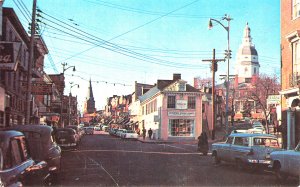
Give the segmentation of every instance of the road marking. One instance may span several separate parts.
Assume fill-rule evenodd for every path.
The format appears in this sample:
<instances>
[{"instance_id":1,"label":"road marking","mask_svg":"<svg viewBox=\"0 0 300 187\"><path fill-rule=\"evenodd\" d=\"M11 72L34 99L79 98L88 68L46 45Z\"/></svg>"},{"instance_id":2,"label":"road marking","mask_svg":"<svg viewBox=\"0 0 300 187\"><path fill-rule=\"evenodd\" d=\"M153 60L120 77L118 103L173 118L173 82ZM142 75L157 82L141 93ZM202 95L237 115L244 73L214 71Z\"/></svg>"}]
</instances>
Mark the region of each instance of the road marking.
<instances>
[{"instance_id":1,"label":"road marking","mask_svg":"<svg viewBox=\"0 0 300 187\"><path fill-rule=\"evenodd\" d=\"M87 158L93 163L97 166L101 168L106 174L107 172L107 174L114 182L118 187L119 185L117 182L109 172L105 169L101 163L99 163L93 159L86 155L85 156L84 154L85 158Z\"/></svg>"}]
</instances>

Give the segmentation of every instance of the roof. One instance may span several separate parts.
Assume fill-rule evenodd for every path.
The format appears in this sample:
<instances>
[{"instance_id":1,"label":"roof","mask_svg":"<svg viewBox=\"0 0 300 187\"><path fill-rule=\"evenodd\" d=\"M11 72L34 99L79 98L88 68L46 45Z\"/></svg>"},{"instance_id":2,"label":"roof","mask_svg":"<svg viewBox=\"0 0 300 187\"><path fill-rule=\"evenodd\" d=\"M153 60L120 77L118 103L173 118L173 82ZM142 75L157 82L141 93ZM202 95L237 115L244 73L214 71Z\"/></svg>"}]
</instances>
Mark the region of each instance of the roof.
<instances>
[{"instance_id":1,"label":"roof","mask_svg":"<svg viewBox=\"0 0 300 187\"><path fill-rule=\"evenodd\" d=\"M254 133L256 134L241 133L234 133L229 136L234 137L261 137L272 138L276 138L276 136L268 134L260 134Z\"/></svg>"},{"instance_id":2,"label":"roof","mask_svg":"<svg viewBox=\"0 0 300 187\"><path fill-rule=\"evenodd\" d=\"M150 98L159 92L160 92L160 89L156 88L158 87L154 87L152 88L147 92L143 95L139 97L139 99L141 103L149 98Z\"/></svg>"},{"instance_id":3,"label":"roof","mask_svg":"<svg viewBox=\"0 0 300 187\"><path fill-rule=\"evenodd\" d=\"M257 57L258 54L254 46L243 46L241 49L241 53L239 54L246 55L256 55Z\"/></svg>"}]
</instances>

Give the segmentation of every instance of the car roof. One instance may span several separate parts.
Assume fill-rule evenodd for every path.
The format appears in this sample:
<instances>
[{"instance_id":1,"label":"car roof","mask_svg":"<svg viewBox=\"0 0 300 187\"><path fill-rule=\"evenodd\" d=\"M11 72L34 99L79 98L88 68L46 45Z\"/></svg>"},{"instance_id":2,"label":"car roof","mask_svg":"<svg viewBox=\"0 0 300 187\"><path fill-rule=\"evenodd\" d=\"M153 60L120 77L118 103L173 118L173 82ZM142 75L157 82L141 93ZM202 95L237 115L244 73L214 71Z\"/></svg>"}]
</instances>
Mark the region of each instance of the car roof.
<instances>
[{"instance_id":1,"label":"car roof","mask_svg":"<svg viewBox=\"0 0 300 187\"><path fill-rule=\"evenodd\" d=\"M31 131L38 132L42 134L49 134L53 131L52 127L44 125L16 125L8 127L5 129L12 130L27 131Z\"/></svg>"},{"instance_id":2,"label":"car roof","mask_svg":"<svg viewBox=\"0 0 300 187\"><path fill-rule=\"evenodd\" d=\"M273 138L277 138L276 136L268 134L260 134L256 133L258 134L246 133L235 133L228 135L231 137L262 137Z\"/></svg>"}]
</instances>

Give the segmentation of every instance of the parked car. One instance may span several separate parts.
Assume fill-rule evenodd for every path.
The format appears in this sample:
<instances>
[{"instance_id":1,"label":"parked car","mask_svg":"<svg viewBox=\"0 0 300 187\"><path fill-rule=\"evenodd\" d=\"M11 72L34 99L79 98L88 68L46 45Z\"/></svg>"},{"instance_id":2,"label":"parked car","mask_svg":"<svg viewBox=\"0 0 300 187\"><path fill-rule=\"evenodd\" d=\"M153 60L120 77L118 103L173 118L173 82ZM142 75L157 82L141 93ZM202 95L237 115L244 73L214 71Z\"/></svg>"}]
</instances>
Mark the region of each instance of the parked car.
<instances>
[{"instance_id":1,"label":"parked car","mask_svg":"<svg viewBox=\"0 0 300 187\"><path fill-rule=\"evenodd\" d=\"M278 151L272 152L270 156L271 158L271 163L270 167L274 170L275 175L278 180L282 182L286 180L290 176L292 176L300 178L300 143L298 143L297 147L293 150Z\"/></svg>"},{"instance_id":2,"label":"parked car","mask_svg":"<svg viewBox=\"0 0 300 187\"><path fill-rule=\"evenodd\" d=\"M14 130L22 132L25 136L27 140L29 148L29 151L33 159L34 160L39 162L44 161L46 161L48 165L49 172L51 175L51 183L54 183L60 171L61 161L61 150L54 140L52 127L44 125L15 125L17 126L12 126L8 128L5 129L8 130Z\"/></svg>"},{"instance_id":3,"label":"parked car","mask_svg":"<svg viewBox=\"0 0 300 187\"><path fill-rule=\"evenodd\" d=\"M223 161L235 164L239 169L246 168L256 169L258 166L262 166L267 167L271 162L270 157L270 153L276 150L280 150L280 146L278 140L276 136L265 134L259 134L237 133L233 133L228 136L227 141L212 144L212 151L213 163L218 164Z\"/></svg>"},{"instance_id":4,"label":"parked car","mask_svg":"<svg viewBox=\"0 0 300 187\"><path fill-rule=\"evenodd\" d=\"M100 131L101 129L100 125L96 125L94 129L96 131Z\"/></svg>"},{"instance_id":5,"label":"parked car","mask_svg":"<svg viewBox=\"0 0 300 187\"><path fill-rule=\"evenodd\" d=\"M127 130L125 129L117 129L116 134L116 136L121 137L121 134Z\"/></svg>"},{"instance_id":6,"label":"parked car","mask_svg":"<svg viewBox=\"0 0 300 187\"><path fill-rule=\"evenodd\" d=\"M42 185L47 179L48 173L47 164L45 161L35 162L29 154L29 150L26 138L22 132L11 130L6 130L4 131L0 131L0 175L1 183L5 186L13 186L32 185Z\"/></svg>"},{"instance_id":7,"label":"parked car","mask_svg":"<svg viewBox=\"0 0 300 187\"><path fill-rule=\"evenodd\" d=\"M66 128L70 128L75 130L76 132L76 137L77 135L76 139L77 143L79 142L84 133L82 129L80 127L76 125L70 125L65 127Z\"/></svg>"},{"instance_id":8,"label":"parked car","mask_svg":"<svg viewBox=\"0 0 300 187\"><path fill-rule=\"evenodd\" d=\"M89 127L84 127L84 130L85 134L89 134L93 135L94 133L94 127L92 126L87 126Z\"/></svg>"},{"instance_id":9,"label":"parked car","mask_svg":"<svg viewBox=\"0 0 300 187\"><path fill-rule=\"evenodd\" d=\"M138 134L133 130L126 130L122 132L120 136L121 138L128 139L138 139Z\"/></svg>"},{"instance_id":10,"label":"parked car","mask_svg":"<svg viewBox=\"0 0 300 187\"><path fill-rule=\"evenodd\" d=\"M56 130L55 137L56 141L60 147L65 148L72 148L76 147L78 142L77 139L77 135L75 130L70 128L59 128Z\"/></svg>"},{"instance_id":11,"label":"parked car","mask_svg":"<svg viewBox=\"0 0 300 187\"><path fill-rule=\"evenodd\" d=\"M118 129L112 128L108 130L109 134L115 136Z\"/></svg>"}]
</instances>

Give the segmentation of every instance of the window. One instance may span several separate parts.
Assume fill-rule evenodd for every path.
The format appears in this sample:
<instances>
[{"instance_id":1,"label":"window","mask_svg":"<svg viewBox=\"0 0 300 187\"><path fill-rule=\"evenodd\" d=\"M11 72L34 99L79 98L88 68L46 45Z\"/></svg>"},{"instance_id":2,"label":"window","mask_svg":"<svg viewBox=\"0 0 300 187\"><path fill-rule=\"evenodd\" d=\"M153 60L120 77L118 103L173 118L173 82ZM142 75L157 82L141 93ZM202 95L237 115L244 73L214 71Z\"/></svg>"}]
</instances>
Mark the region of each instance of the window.
<instances>
[{"instance_id":1,"label":"window","mask_svg":"<svg viewBox=\"0 0 300 187\"><path fill-rule=\"evenodd\" d=\"M196 98L194 97L188 97L188 109L195 109L196 103Z\"/></svg>"},{"instance_id":2,"label":"window","mask_svg":"<svg viewBox=\"0 0 300 187\"><path fill-rule=\"evenodd\" d=\"M257 146L262 146L276 148L280 148L279 144L277 139L269 138L254 138L254 142L253 144Z\"/></svg>"},{"instance_id":3,"label":"window","mask_svg":"<svg viewBox=\"0 0 300 187\"><path fill-rule=\"evenodd\" d=\"M226 141L226 144L232 144L233 140L233 137L228 137Z\"/></svg>"},{"instance_id":4,"label":"window","mask_svg":"<svg viewBox=\"0 0 300 187\"><path fill-rule=\"evenodd\" d=\"M293 16L292 14L293 18L294 19L300 16L300 0L293 0Z\"/></svg>"},{"instance_id":5,"label":"window","mask_svg":"<svg viewBox=\"0 0 300 187\"><path fill-rule=\"evenodd\" d=\"M296 42L292 43L293 49L293 71L294 75L299 76L300 74L300 47L299 43L300 44L299 40Z\"/></svg>"},{"instance_id":6,"label":"window","mask_svg":"<svg viewBox=\"0 0 300 187\"><path fill-rule=\"evenodd\" d=\"M168 108L175 108L175 96L168 96L167 107Z\"/></svg>"},{"instance_id":7,"label":"window","mask_svg":"<svg viewBox=\"0 0 300 187\"><path fill-rule=\"evenodd\" d=\"M193 136L194 128L194 120L188 119L170 119L169 122L169 136L182 136L191 137Z\"/></svg>"},{"instance_id":8,"label":"window","mask_svg":"<svg viewBox=\"0 0 300 187\"><path fill-rule=\"evenodd\" d=\"M234 145L246 146L250 145L249 144L248 138L244 137L235 137Z\"/></svg>"}]
</instances>

